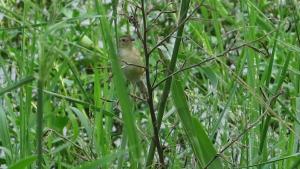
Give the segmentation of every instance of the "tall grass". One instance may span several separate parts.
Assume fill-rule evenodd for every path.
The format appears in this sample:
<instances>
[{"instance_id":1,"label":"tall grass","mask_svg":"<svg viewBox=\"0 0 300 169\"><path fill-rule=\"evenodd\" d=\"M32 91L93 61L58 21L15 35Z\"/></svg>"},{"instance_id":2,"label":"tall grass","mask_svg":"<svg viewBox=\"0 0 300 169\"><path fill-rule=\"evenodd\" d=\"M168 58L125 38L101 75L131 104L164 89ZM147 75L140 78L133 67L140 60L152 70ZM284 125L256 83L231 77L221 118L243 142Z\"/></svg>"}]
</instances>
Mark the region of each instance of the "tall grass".
<instances>
[{"instance_id":1,"label":"tall grass","mask_svg":"<svg viewBox=\"0 0 300 169\"><path fill-rule=\"evenodd\" d=\"M215 0L171 1L62 1L4 1L0 3L0 168L163 168L283 168L290 169L299 168L300 108L300 64L299 1L219 1ZM145 79L150 97L143 100L132 84L127 83L118 61L118 37L128 33L136 38L135 46L145 57L146 72Z\"/></svg>"}]
</instances>

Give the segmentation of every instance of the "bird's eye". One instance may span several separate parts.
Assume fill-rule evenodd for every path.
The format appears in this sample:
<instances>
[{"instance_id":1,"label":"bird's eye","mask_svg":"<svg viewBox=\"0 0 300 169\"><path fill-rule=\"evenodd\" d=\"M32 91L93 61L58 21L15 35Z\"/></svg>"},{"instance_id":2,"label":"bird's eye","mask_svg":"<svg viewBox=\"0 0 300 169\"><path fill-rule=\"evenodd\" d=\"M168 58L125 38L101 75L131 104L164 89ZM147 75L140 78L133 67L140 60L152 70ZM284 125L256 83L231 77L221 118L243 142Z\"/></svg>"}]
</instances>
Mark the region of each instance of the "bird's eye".
<instances>
[{"instance_id":1,"label":"bird's eye","mask_svg":"<svg viewBox=\"0 0 300 169\"><path fill-rule=\"evenodd\" d=\"M123 39L122 38L122 42L125 42L127 40Z\"/></svg>"}]
</instances>

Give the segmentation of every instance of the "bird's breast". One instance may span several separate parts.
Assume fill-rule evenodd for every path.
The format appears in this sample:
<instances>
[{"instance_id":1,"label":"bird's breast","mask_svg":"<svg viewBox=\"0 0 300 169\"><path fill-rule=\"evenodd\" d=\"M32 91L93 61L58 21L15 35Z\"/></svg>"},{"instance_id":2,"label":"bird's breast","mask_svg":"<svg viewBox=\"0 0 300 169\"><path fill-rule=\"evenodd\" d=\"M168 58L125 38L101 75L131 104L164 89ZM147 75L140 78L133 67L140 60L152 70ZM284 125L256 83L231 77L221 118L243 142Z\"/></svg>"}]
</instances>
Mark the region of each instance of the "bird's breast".
<instances>
[{"instance_id":1,"label":"bird's breast","mask_svg":"<svg viewBox=\"0 0 300 169\"><path fill-rule=\"evenodd\" d=\"M137 81L140 79L144 72L144 66L140 54L134 50L124 49L120 49L119 52L121 65L123 70L126 77L129 81Z\"/></svg>"}]
</instances>

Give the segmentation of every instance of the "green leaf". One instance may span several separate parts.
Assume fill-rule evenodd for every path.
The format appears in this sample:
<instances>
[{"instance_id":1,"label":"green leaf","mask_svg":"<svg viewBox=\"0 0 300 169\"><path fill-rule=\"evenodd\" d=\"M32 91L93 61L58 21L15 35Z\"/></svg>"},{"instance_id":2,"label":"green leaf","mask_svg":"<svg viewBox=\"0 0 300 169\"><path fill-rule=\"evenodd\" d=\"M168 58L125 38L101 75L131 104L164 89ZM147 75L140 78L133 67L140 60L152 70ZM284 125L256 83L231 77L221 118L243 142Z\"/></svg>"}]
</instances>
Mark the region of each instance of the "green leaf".
<instances>
[{"instance_id":1,"label":"green leaf","mask_svg":"<svg viewBox=\"0 0 300 169\"><path fill-rule=\"evenodd\" d=\"M36 159L37 158L36 155L32 155L34 156L25 157L27 158L22 159L9 167L9 169L24 169L30 166Z\"/></svg>"},{"instance_id":2,"label":"green leaf","mask_svg":"<svg viewBox=\"0 0 300 169\"><path fill-rule=\"evenodd\" d=\"M193 117L192 116L194 130L193 132L195 133L200 146L202 157L203 163L207 164L215 157L217 153L212 143L204 129L204 128L197 118ZM211 164L209 168L222 168L222 165L219 159L216 160Z\"/></svg>"},{"instance_id":3,"label":"green leaf","mask_svg":"<svg viewBox=\"0 0 300 169\"><path fill-rule=\"evenodd\" d=\"M100 17L100 25L103 43L106 51L110 57L112 65L113 81L115 88L117 97L118 97L123 115L125 131L125 134L127 134L128 141L129 151L132 156L133 163L132 166L134 169L137 165L137 163L141 157L141 146L139 138L137 133L136 124L134 116L134 107L132 102L129 96L129 92L126 86L125 79L120 67L117 54L116 46L112 39L114 39L111 30L113 30L109 23L108 18L104 17ZM103 4L99 4L99 2L95 0L95 6L97 10L97 13L104 16L108 15L103 7Z\"/></svg>"},{"instance_id":4,"label":"green leaf","mask_svg":"<svg viewBox=\"0 0 300 169\"><path fill-rule=\"evenodd\" d=\"M76 108L74 107L70 107L72 111L76 114L79 119L79 120L85 129L90 139L91 137L92 139L92 129L90 125L91 124L86 114L82 112Z\"/></svg>"},{"instance_id":5,"label":"green leaf","mask_svg":"<svg viewBox=\"0 0 300 169\"><path fill-rule=\"evenodd\" d=\"M213 145L201 124L196 118L192 116L189 110L187 102L185 98L185 94L179 78L180 77L176 77L173 82L172 85L172 97L179 116L184 129L188 137L190 144L192 147L193 151L198 163L199 167L202 168L208 164L216 155L217 154L215 149L214 149ZM223 169L220 159L216 158L213 162L208 168L215 169Z\"/></svg>"},{"instance_id":6,"label":"green leaf","mask_svg":"<svg viewBox=\"0 0 300 169\"><path fill-rule=\"evenodd\" d=\"M0 88L0 96L6 93L7 92L9 92L22 86L33 81L34 79L34 77L30 76L28 77L24 77L26 78L19 80L21 81L18 81L15 83L4 88Z\"/></svg>"},{"instance_id":7,"label":"green leaf","mask_svg":"<svg viewBox=\"0 0 300 169\"><path fill-rule=\"evenodd\" d=\"M9 130L9 126L7 122L7 118L5 113L3 109L2 108L1 106L0 109L0 140L2 144L2 146L6 148L11 152L13 152L11 143L10 139Z\"/></svg>"},{"instance_id":8,"label":"green leaf","mask_svg":"<svg viewBox=\"0 0 300 169\"><path fill-rule=\"evenodd\" d=\"M124 155L124 153L120 152L116 152L110 155L104 156L103 158L85 162L81 165L77 167L73 168L74 169L96 169L100 168L104 166L107 166L118 157Z\"/></svg>"}]
</instances>

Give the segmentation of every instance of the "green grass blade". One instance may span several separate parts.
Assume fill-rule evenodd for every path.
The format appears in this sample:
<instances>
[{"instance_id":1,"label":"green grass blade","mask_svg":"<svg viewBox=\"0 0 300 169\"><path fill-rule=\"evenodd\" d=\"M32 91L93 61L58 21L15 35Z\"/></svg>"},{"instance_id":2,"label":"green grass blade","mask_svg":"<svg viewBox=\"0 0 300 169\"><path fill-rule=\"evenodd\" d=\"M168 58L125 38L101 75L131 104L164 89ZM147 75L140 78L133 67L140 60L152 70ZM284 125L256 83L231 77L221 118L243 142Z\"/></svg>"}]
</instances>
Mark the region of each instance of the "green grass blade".
<instances>
[{"instance_id":1,"label":"green grass blade","mask_svg":"<svg viewBox=\"0 0 300 169\"><path fill-rule=\"evenodd\" d=\"M85 129L89 138L92 139L92 128L90 124L91 124L89 119L85 113L74 107L70 107L71 110L76 114L79 119L79 120Z\"/></svg>"},{"instance_id":2,"label":"green grass blade","mask_svg":"<svg viewBox=\"0 0 300 169\"><path fill-rule=\"evenodd\" d=\"M113 30L106 17L101 17L100 20L100 25L102 37L103 43L104 41L104 46L110 58L112 64L113 82L115 85L116 94L119 99L120 104L123 115L125 131L128 139L128 143L129 151L131 155L133 164L131 164L133 168L137 168L137 163L139 163L141 156L141 146L139 138L137 134L136 124L134 116L134 107L132 102L129 96L129 92L126 86L125 79L122 73L121 68L118 61L117 54L116 46L113 42L113 37L110 30ZM97 13L103 16L106 16L107 14L105 11L104 6L95 0L95 6L97 10Z\"/></svg>"},{"instance_id":3,"label":"green grass blade","mask_svg":"<svg viewBox=\"0 0 300 169\"><path fill-rule=\"evenodd\" d=\"M9 125L7 121L6 113L4 111L2 107L0 107L0 137L1 135L0 139L3 147L7 148L10 152L13 152L12 145L10 139L9 129ZM7 159L8 160L8 164L10 163L12 159L9 158L9 155Z\"/></svg>"},{"instance_id":4,"label":"green grass blade","mask_svg":"<svg viewBox=\"0 0 300 169\"><path fill-rule=\"evenodd\" d=\"M9 169L25 169L29 167L37 158L37 156L33 155L35 156L30 156L20 160L14 164L9 167Z\"/></svg>"},{"instance_id":5,"label":"green grass blade","mask_svg":"<svg viewBox=\"0 0 300 169\"><path fill-rule=\"evenodd\" d=\"M0 89L0 96L15 89L22 87L22 86L31 82L35 79L33 76L28 76L30 77L26 77L22 79L21 80L16 82L16 83L10 85L4 88Z\"/></svg>"},{"instance_id":6,"label":"green grass blade","mask_svg":"<svg viewBox=\"0 0 300 169\"><path fill-rule=\"evenodd\" d=\"M192 117L188 107L188 104L185 98L185 94L179 78L177 77L175 78L172 84L172 98L176 108L182 124L188 137L191 146L200 168L204 167L207 164L216 156L217 152L214 148L213 145L201 124L196 118ZM210 165L209 168L214 169L222 169L223 167L221 163L220 159L216 158Z\"/></svg>"},{"instance_id":7,"label":"green grass blade","mask_svg":"<svg viewBox=\"0 0 300 169\"><path fill-rule=\"evenodd\" d=\"M95 134L95 144L98 150L98 154L104 155L107 154L108 145L106 143L106 139L105 135L107 135L103 127L103 111L97 111L95 117L95 124L94 128ZM101 90L100 85L101 87L100 80L100 71L96 70L95 69L94 82L94 101L96 106L99 107L103 107L101 97ZM97 66L97 64L94 65Z\"/></svg>"},{"instance_id":8,"label":"green grass blade","mask_svg":"<svg viewBox=\"0 0 300 169\"><path fill-rule=\"evenodd\" d=\"M118 156L123 155L123 153L117 152L115 153L114 153L110 155L104 156L104 157L100 159L96 159L91 161L87 161L80 165L80 166L72 168L75 169L94 169L103 168L104 166L108 166L112 161L118 157Z\"/></svg>"},{"instance_id":9,"label":"green grass blade","mask_svg":"<svg viewBox=\"0 0 300 169\"><path fill-rule=\"evenodd\" d=\"M173 73L175 69L177 60L177 56L178 54L182 36L184 28L184 24L180 24L186 19L190 3L190 0L184 0L186 1L181 1L180 12L178 21L177 25L179 25L174 46L172 54L171 60L168 66L168 72L167 76ZM165 82L165 84L159 106L158 111L157 119L158 129L160 129L161 124L168 98L172 81L172 77ZM153 161L155 148L154 143L154 141L152 141L150 146L149 149L146 161L146 167L147 167L151 166Z\"/></svg>"},{"instance_id":10,"label":"green grass blade","mask_svg":"<svg viewBox=\"0 0 300 169\"><path fill-rule=\"evenodd\" d=\"M274 91L273 89L273 93L278 93L282 85L285 78L286 78L286 74L288 69L289 63L291 59L291 55L288 55L285 61L284 66L281 71L280 75L276 80L276 85ZM267 117L263 126L262 134L261 136L261 140L259 148L259 152L262 153L264 148L266 148L265 145L267 134L268 129L270 124L271 116L267 116ZM272 103L271 106L272 107L275 103Z\"/></svg>"}]
</instances>

